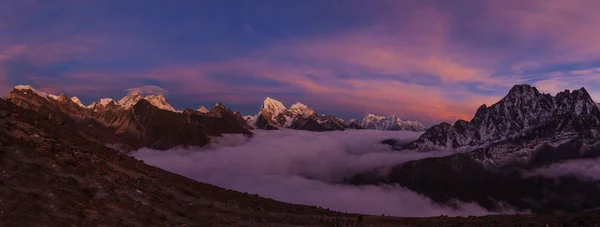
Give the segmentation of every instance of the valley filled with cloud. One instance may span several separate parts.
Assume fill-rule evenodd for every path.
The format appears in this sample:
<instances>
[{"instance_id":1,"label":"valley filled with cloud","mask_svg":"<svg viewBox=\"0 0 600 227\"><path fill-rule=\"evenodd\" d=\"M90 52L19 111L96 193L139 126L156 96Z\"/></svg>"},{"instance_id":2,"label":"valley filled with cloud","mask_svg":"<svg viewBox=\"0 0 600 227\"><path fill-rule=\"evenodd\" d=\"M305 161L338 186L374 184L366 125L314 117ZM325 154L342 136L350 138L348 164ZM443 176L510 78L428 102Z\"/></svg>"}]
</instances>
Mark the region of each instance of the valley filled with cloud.
<instances>
[{"instance_id":1,"label":"valley filled with cloud","mask_svg":"<svg viewBox=\"0 0 600 227\"><path fill-rule=\"evenodd\" d=\"M288 130L269 131L256 130L252 138L236 135L228 135L215 139L209 147L194 149L172 149L168 151L156 151L143 148L132 155L148 164L203 182L287 202L319 206L339 211L377 215L410 216L434 216L445 215L454 216L485 215L490 213L476 204L459 204L457 209L442 206L419 194L398 186L352 186L339 183L343 178L356 173L382 166L388 166L422 158L449 155L450 153L442 152L392 151L389 146L378 142L385 139L396 139L405 144L419 137L422 132L359 130L352 130L328 132L315 132Z\"/></svg>"}]
</instances>

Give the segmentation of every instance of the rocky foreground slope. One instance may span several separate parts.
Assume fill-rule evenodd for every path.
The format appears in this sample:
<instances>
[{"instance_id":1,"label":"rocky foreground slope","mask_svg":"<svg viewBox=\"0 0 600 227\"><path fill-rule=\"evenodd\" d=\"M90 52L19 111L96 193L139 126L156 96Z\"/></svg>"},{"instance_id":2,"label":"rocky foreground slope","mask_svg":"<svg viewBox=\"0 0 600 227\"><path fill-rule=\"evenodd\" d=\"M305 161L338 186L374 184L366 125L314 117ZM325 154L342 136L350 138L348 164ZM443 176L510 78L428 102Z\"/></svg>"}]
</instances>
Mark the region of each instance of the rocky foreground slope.
<instances>
[{"instance_id":1,"label":"rocky foreground slope","mask_svg":"<svg viewBox=\"0 0 600 227\"><path fill-rule=\"evenodd\" d=\"M590 225L600 222L600 214L593 212L546 216L497 216L458 218L437 217L431 218L401 218L366 216L359 222L359 215L341 213L310 206L289 204L200 183L146 164L88 139L72 128L77 126L77 121L67 115L49 111L33 111L0 99L0 226L501 226L558 224L563 223Z\"/></svg>"}]
</instances>

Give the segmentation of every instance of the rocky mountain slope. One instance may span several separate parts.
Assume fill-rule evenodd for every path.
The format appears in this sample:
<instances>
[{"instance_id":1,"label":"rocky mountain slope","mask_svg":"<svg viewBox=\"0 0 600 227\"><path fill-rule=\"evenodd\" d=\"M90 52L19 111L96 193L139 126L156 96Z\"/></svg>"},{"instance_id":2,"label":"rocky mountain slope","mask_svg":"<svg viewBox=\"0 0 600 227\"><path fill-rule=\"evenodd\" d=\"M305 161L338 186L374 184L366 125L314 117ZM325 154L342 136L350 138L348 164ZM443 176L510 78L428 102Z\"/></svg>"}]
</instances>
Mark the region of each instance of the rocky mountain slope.
<instances>
[{"instance_id":1,"label":"rocky mountain slope","mask_svg":"<svg viewBox=\"0 0 600 227\"><path fill-rule=\"evenodd\" d=\"M366 114L363 119L359 121L354 119L347 122L340 118L333 116L320 115L313 109L301 103L297 102L287 109L283 103L274 99L267 97L264 101L259 111L256 115L243 117L247 120L249 125L254 126L259 129L274 130L278 128L288 128L300 130L319 131L327 131L351 129L370 129L392 131L408 130L413 131L419 131L423 130L423 125L417 121L405 121L394 115L388 117L378 116L371 114Z\"/></svg>"},{"instance_id":2,"label":"rocky mountain slope","mask_svg":"<svg viewBox=\"0 0 600 227\"><path fill-rule=\"evenodd\" d=\"M515 164L530 164L536 157L540 149L548 146L558 148L562 145L571 143L579 145L569 153L550 161L557 161L564 159L599 155L587 151L600 148L598 141L600 137L600 109L584 88L572 91L566 90L554 96L540 93L536 88L529 85L518 85L513 87L505 97L490 107L483 105L479 108L471 121L458 120L454 125L444 123L432 127L428 130L417 140L407 145L404 149L416 149L424 151L447 149L455 149L468 151L477 150L475 157L479 160L495 166L501 166Z\"/></svg>"},{"instance_id":3,"label":"rocky mountain slope","mask_svg":"<svg viewBox=\"0 0 600 227\"><path fill-rule=\"evenodd\" d=\"M571 159L593 158L600 156L599 136L600 124L600 112L596 104L584 88L572 91L567 90L554 96L540 93L536 88L528 85L518 85L513 87L503 99L489 107L484 105L479 108L471 121L459 120L453 125L445 123L431 127L417 140L410 143L397 152L415 149L425 152L451 149L459 152L450 156L411 161L400 165L383 167L352 176L345 182L353 184L398 184L425 195L440 203L451 203L455 200L466 202L475 202L489 209L501 209L500 204L506 204L512 207L537 213L576 212L597 208L600 203L600 197L596 192L600 190L600 181L581 179L574 176L568 176L556 178L533 177L524 175L533 169Z\"/></svg>"},{"instance_id":4,"label":"rocky mountain slope","mask_svg":"<svg viewBox=\"0 0 600 227\"><path fill-rule=\"evenodd\" d=\"M7 97L7 101L14 103L22 107L39 111L47 112L51 115L66 116L76 121L73 128L83 136L90 140L109 146L128 151L146 147L163 150L178 146L202 146L209 143L210 137L219 136L225 133L240 133L250 136L249 127L239 113L235 113L221 105L217 105L207 113L195 112L180 113L175 111L162 95L142 97L139 92L132 92L117 102L111 99L106 98L94 103L88 107L84 107L63 94L59 96L52 96L36 90L29 86L17 86Z\"/></svg>"}]
</instances>

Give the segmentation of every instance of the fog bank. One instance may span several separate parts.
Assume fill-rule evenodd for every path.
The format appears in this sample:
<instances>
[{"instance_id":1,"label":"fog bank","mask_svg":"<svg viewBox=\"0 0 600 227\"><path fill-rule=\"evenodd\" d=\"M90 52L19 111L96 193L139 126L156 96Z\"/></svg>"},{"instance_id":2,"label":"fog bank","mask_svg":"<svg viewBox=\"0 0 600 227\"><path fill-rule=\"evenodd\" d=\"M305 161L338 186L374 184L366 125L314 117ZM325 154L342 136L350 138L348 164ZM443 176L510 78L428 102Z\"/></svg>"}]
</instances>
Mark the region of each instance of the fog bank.
<instances>
[{"instance_id":1,"label":"fog bank","mask_svg":"<svg viewBox=\"0 0 600 227\"><path fill-rule=\"evenodd\" d=\"M133 156L155 166L204 182L235 190L242 191L286 202L314 205L346 212L380 215L407 216L417 217L447 215L451 216L462 215L480 215L489 214L485 209L473 204L464 204L457 210L434 204L430 199L409 190L395 186L354 186L335 184L346 176L376 167L403 163L407 161L429 157L450 155L446 152L391 151L388 145L379 144L379 141L392 138L404 142L412 141L420 136L421 132L392 132L368 130L353 130L330 132L314 132L290 130L272 131L255 130L255 137L249 139L239 135L227 135L216 140L208 147L194 150L174 149L167 151L158 151L142 149L134 153Z\"/></svg>"}]
</instances>

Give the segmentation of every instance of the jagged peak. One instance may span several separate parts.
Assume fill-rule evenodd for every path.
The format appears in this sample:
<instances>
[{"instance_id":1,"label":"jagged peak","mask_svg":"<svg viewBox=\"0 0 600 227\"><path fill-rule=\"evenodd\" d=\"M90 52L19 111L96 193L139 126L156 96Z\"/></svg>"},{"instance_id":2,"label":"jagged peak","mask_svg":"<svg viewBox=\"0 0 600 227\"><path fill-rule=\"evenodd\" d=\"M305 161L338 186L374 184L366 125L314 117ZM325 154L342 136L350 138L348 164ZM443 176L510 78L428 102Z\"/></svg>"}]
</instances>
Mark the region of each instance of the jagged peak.
<instances>
[{"instance_id":1,"label":"jagged peak","mask_svg":"<svg viewBox=\"0 0 600 227\"><path fill-rule=\"evenodd\" d=\"M174 112L177 112L177 110L168 103L165 96L161 94L157 94L159 95L149 95L143 98L146 100L151 104L159 108L160 109L166 110Z\"/></svg>"},{"instance_id":2,"label":"jagged peak","mask_svg":"<svg viewBox=\"0 0 600 227\"><path fill-rule=\"evenodd\" d=\"M363 119L368 118L374 118L380 120L387 118L384 116L379 115L372 113L366 113L363 118Z\"/></svg>"},{"instance_id":3,"label":"jagged peak","mask_svg":"<svg viewBox=\"0 0 600 227\"><path fill-rule=\"evenodd\" d=\"M101 98L98 103L101 105L107 105L112 102L116 102L111 98Z\"/></svg>"},{"instance_id":4,"label":"jagged peak","mask_svg":"<svg viewBox=\"0 0 600 227\"><path fill-rule=\"evenodd\" d=\"M283 103L275 99L268 97L266 97L263 102L263 108L268 107L266 106L281 108L286 109Z\"/></svg>"},{"instance_id":5,"label":"jagged peak","mask_svg":"<svg viewBox=\"0 0 600 227\"><path fill-rule=\"evenodd\" d=\"M85 108L86 107L77 96L73 96L71 99L71 101L80 106Z\"/></svg>"},{"instance_id":6,"label":"jagged peak","mask_svg":"<svg viewBox=\"0 0 600 227\"><path fill-rule=\"evenodd\" d=\"M57 98L57 100L62 102L66 102L70 101L70 99L65 93L61 93Z\"/></svg>"},{"instance_id":7,"label":"jagged peak","mask_svg":"<svg viewBox=\"0 0 600 227\"><path fill-rule=\"evenodd\" d=\"M208 109L203 106L202 106L196 110L198 112L203 113L207 113L210 111Z\"/></svg>"},{"instance_id":8,"label":"jagged peak","mask_svg":"<svg viewBox=\"0 0 600 227\"><path fill-rule=\"evenodd\" d=\"M48 98L50 96L47 93L40 91L36 89L29 85L18 85L14 87L14 90L23 91L29 91L33 92L39 96L40 96L44 98Z\"/></svg>"},{"instance_id":9,"label":"jagged peak","mask_svg":"<svg viewBox=\"0 0 600 227\"><path fill-rule=\"evenodd\" d=\"M522 84L520 85L514 85L509 91L505 98L508 97L517 97L525 95L537 95L541 94L535 87L527 84Z\"/></svg>"},{"instance_id":10,"label":"jagged peak","mask_svg":"<svg viewBox=\"0 0 600 227\"><path fill-rule=\"evenodd\" d=\"M131 108L133 106L142 99L143 99L141 92L137 90L132 90L134 91L130 91L127 95L120 99L117 103L127 109Z\"/></svg>"},{"instance_id":11,"label":"jagged peak","mask_svg":"<svg viewBox=\"0 0 600 227\"><path fill-rule=\"evenodd\" d=\"M582 87L579 89L573 90L572 94L576 94L581 96L583 97L590 98L591 100L591 96L588 92L584 87Z\"/></svg>"},{"instance_id":12,"label":"jagged peak","mask_svg":"<svg viewBox=\"0 0 600 227\"><path fill-rule=\"evenodd\" d=\"M316 114L315 110L299 102L295 102L290 108L289 111L293 113L291 114L298 115L302 115L303 117L307 117L312 115L316 115Z\"/></svg>"},{"instance_id":13,"label":"jagged peak","mask_svg":"<svg viewBox=\"0 0 600 227\"><path fill-rule=\"evenodd\" d=\"M304 104L300 102L295 102L297 103L292 104L290 108L290 109L299 108L305 108L309 107Z\"/></svg>"},{"instance_id":14,"label":"jagged peak","mask_svg":"<svg viewBox=\"0 0 600 227\"><path fill-rule=\"evenodd\" d=\"M98 106L103 106L103 107L108 105L112 103L117 106L119 106L119 103L118 103L111 98L101 98L100 100L89 105L88 108L92 108Z\"/></svg>"},{"instance_id":15,"label":"jagged peak","mask_svg":"<svg viewBox=\"0 0 600 227\"><path fill-rule=\"evenodd\" d=\"M274 117L281 113L286 111L287 110L283 103L279 101L269 97L266 97L264 100L259 112L259 114L263 113L266 109L267 112L270 112L274 115L271 117Z\"/></svg>"},{"instance_id":16,"label":"jagged peak","mask_svg":"<svg viewBox=\"0 0 600 227\"><path fill-rule=\"evenodd\" d=\"M532 91L538 91L536 87L533 86L528 84L516 84L518 85L514 85L509 91L509 93L513 92Z\"/></svg>"}]
</instances>

